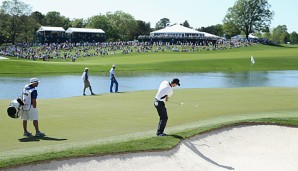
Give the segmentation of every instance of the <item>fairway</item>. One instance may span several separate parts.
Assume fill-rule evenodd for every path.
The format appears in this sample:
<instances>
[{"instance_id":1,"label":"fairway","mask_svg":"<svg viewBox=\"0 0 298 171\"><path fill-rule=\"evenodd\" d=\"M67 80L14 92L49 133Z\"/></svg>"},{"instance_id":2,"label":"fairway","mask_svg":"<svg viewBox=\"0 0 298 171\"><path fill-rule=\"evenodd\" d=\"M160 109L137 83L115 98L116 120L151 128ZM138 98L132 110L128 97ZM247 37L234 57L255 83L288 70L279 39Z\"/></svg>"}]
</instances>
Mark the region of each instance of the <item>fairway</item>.
<instances>
[{"instance_id":1,"label":"fairway","mask_svg":"<svg viewBox=\"0 0 298 171\"><path fill-rule=\"evenodd\" d=\"M76 97L61 99L39 100L40 126L41 130L47 133L47 137L43 139L30 139L22 137L22 133L21 120L9 118L6 114L6 110L9 100L0 100L1 116L0 122L2 135L6 138L1 138L0 160L23 156L27 156L29 151L31 155L64 150L69 149L81 148L100 144L104 144L111 141L116 142L155 136L155 132L158 121L158 117L153 104L153 98L156 92L154 91L139 91L130 93L106 94L82 97ZM168 125L165 131L173 134L188 129L193 129L205 126L212 125L243 121L250 119L277 117L289 118L296 117L298 113L298 109L296 97L298 93L298 88L258 88L209 89L182 89L176 90L173 96L170 100L174 102L183 102L183 105L167 102L169 117ZM34 131L31 122L28 129Z\"/></svg>"},{"instance_id":2,"label":"fairway","mask_svg":"<svg viewBox=\"0 0 298 171\"><path fill-rule=\"evenodd\" d=\"M121 54L91 57L79 57L76 62L60 59L56 59L44 62L40 60L35 61L23 59L18 59L13 57L9 60L2 60L0 63L0 76L7 76L11 75L16 76L21 76L32 77L37 75L70 74L81 73L85 67L90 67L90 75L95 74L105 75L109 70L112 64L117 64L117 72L119 76L127 74L158 72L212 72L221 71L226 72L249 71L251 68L250 57L254 55L256 62L253 67L253 70L260 70L264 71L269 70L296 70L298 61L298 48L275 47L262 45L253 45L255 46L244 47L232 49L209 51L187 52L189 53L179 52L180 53L168 51L155 53L154 52L146 53L140 53L134 52L130 54Z\"/></svg>"}]
</instances>

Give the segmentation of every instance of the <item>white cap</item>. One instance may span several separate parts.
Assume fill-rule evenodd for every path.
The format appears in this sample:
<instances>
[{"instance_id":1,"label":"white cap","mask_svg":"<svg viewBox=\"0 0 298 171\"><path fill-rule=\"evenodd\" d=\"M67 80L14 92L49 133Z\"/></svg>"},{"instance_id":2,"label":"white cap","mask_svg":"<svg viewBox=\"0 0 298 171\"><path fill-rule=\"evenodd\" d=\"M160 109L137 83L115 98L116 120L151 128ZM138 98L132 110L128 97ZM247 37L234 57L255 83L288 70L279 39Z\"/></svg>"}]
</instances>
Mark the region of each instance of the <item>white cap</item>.
<instances>
[{"instance_id":1,"label":"white cap","mask_svg":"<svg viewBox=\"0 0 298 171\"><path fill-rule=\"evenodd\" d=\"M35 82L39 83L40 81L39 82L38 78L34 78L36 77L30 79L30 83L35 83Z\"/></svg>"},{"instance_id":2,"label":"white cap","mask_svg":"<svg viewBox=\"0 0 298 171\"><path fill-rule=\"evenodd\" d=\"M115 63L114 65L113 63L112 67L116 67Z\"/></svg>"},{"instance_id":3,"label":"white cap","mask_svg":"<svg viewBox=\"0 0 298 171\"><path fill-rule=\"evenodd\" d=\"M90 69L86 67L84 70L88 70Z\"/></svg>"}]
</instances>

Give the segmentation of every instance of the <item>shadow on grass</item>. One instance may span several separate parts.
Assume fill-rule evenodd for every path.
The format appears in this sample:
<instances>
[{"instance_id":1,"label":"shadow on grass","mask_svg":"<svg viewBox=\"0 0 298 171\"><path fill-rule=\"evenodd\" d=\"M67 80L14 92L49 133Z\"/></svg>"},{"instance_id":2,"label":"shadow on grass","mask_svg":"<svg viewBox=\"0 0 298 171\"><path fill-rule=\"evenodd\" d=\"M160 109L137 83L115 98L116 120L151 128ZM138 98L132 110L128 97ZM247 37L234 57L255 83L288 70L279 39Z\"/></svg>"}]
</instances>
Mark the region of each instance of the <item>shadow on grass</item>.
<instances>
[{"instance_id":1,"label":"shadow on grass","mask_svg":"<svg viewBox=\"0 0 298 171\"><path fill-rule=\"evenodd\" d=\"M169 135L167 136L171 136L177 139L183 140L185 138L179 135Z\"/></svg>"},{"instance_id":2,"label":"shadow on grass","mask_svg":"<svg viewBox=\"0 0 298 171\"><path fill-rule=\"evenodd\" d=\"M18 139L20 143L21 142L36 142L41 140L54 141L64 141L68 139L63 139L50 137L46 136L42 137L38 137L32 136L34 137L27 137Z\"/></svg>"}]
</instances>

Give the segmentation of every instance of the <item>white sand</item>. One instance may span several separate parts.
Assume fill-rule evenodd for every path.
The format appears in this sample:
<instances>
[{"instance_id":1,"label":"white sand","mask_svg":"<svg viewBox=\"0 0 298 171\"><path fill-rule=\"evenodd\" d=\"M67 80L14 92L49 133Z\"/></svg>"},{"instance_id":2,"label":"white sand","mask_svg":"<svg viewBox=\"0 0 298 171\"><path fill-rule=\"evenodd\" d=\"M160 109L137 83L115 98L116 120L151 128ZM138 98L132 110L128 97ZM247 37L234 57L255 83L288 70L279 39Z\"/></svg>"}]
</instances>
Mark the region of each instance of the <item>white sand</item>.
<instances>
[{"instance_id":1,"label":"white sand","mask_svg":"<svg viewBox=\"0 0 298 171\"><path fill-rule=\"evenodd\" d=\"M5 57L0 56L0 60L6 59L10 59Z\"/></svg>"},{"instance_id":2,"label":"white sand","mask_svg":"<svg viewBox=\"0 0 298 171\"><path fill-rule=\"evenodd\" d=\"M75 171L107 171L111 170L118 171L143 171L173 171L178 170L195 171L202 170L202 171L215 170L264 171L298 171L298 128L294 128L281 126L267 125L257 125L255 126L240 126L221 129L200 135L184 141L173 150L162 152L155 152L137 153L98 157L79 158L70 160L56 161L30 166L24 166L20 168L9 169L12 170L27 171L44 170Z\"/></svg>"}]
</instances>

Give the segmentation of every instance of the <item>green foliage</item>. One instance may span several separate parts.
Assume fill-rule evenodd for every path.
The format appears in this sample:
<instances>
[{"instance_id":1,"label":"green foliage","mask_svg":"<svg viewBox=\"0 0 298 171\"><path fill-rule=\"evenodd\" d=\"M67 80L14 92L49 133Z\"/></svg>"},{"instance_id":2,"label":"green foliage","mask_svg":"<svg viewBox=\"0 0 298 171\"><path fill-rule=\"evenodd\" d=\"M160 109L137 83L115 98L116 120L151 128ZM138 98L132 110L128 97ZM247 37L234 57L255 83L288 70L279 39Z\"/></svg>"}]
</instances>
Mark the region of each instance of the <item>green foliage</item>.
<instances>
[{"instance_id":1,"label":"green foliage","mask_svg":"<svg viewBox=\"0 0 298 171\"><path fill-rule=\"evenodd\" d=\"M286 43L290 40L290 36L287 31L287 26L285 25L278 25L277 27L273 29L272 34L271 40L274 42L278 43L276 44L281 44Z\"/></svg>"},{"instance_id":2,"label":"green foliage","mask_svg":"<svg viewBox=\"0 0 298 171\"><path fill-rule=\"evenodd\" d=\"M48 12L45 17L45 24L48 26L59 27L63 27L65 29L69 28L70 24L70 22L69 18L67 18L63 16L60 15L60 12L52 11L50 12Z\"/></svg>"},{"instance_id":3,"label":"green foliage","mask_svg":"<svg viewBox=\"0 0 298 171\"><path fill-rule=\"evenodd\" d=\"M70 27L77 28L85 28L86 24L86 21L83 19L74 19L70 21ZM91 27L94 28L98 28L96 27Z\"/></svg>"},{"instance_id":4,"label":"green foliage","mask_svg":"<svg viewBox=\"0 0 298 171\"><path fill-rule=\"evenodd\" d=\"M11 42L15 44L18 40L18 39L22 38L23 33L29 32L28 27L32 23L28 22L28 17L31 13L31 6L28 5L21 1L15 0L8 0L3 2L0 10L2 15L0 15L2 21L0 24L1 31ZM28 37L24 36L26 37L25 39Z\"/></svg>"},{"instance_id":5,"label":"green foliage","mask_svg":"<svg viewBox=\"0 0 298 171\"><path fill-rule=\"evenodd\" d=\"M298 35L295 31L291 33L290 36L290 43L293 44L298 44Z\"/></svg>"},{"instance_id":6,"label":"green foliage","mask_svg":"<svg viewBox=\"0 0 298 171\"><path fill-rule=\"evenodd\" d=\"M233 7L230 7L223 21L225 25L230 26L235 26L240 30L244 32L247 38L249 34L254 32L263 30L265 28L269 27L269 26L274 14L273 12L269 10L270 6L270 4L266 1L268 0L237 0Z\"/></svg>"},{"instance_id":7,"label":"green foliage","mask_svg":"<svg viewBox=\"0 0 298 171\"><path fill-rule=\"evenodd\" d=\"M214 25L206 27L202 27L196 30L200 31L205 32L216 35L221 36L225 35L224 34L223 27L224 29L223 25L220 24Z\"/></svg>"},{"instance_id":8,"label":"green foliage","mask_svg":"<svg viewBox=\"0 0 298 171\"><path fill-rule=\"evenodd\" d=\"M170 20L167 18L161 18L163 19L159 19L161 20L157 22L155 27L155 31L156 30L162 29L170 25Z\"/></svg>"},{"instance_id":9,"label":"green foliage","mask_svg":"<svg viewBox=\"0 0 298 171\"><path fill-rule=\"evenodd\" d=\"M189 22L186 20L181 24L179 24L185 27L190 28Z\"/></svg>"},{"instance_id":10,"label":"green foliage","mask_svg":"<svg viewBox=\"0 0 298 171\"><path fill-rule=\"evenodd\" d=\"M119 40L125 40L123 41L133 40L132 34L133 36L133 30L134 32L137 25L137 24L136 20L129 14L122 11L117 11L113 13L112 12L108 12L106 15L112 27L115 32L114 33L115 37L119 38ZM109 31L108 29L107 32Z\"/></svg>"}]
</instances>

